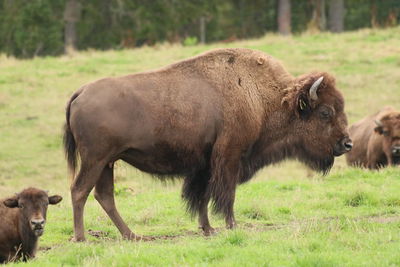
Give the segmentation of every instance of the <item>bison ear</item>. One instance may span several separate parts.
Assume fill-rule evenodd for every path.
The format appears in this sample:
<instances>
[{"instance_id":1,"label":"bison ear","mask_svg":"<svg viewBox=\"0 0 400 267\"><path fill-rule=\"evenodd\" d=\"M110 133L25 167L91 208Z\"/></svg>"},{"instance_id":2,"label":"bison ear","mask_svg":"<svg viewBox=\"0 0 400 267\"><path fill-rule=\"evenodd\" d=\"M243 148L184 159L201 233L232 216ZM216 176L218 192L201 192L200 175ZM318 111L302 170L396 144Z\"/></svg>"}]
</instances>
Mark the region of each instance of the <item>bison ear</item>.
<instances>
[{"instance_id":1,"label":"bison ear","mask_svg":"<svg viewBox=\"0 0 400 267\"><path fill-rule=\"evenodd\" d=\"M376 127L374 129L375 132L381 135L388 136L389 136L389 131L380 126Z\"/></svg>"},{"instance_id":2,"label":"bison ear","mask_svg":"<svg viewBox=\"0 0 400 267\"><path fill-rule=\"evenodd\" d=\"M389 134L389 132L384 126L380 120L375 120L375 124L377 125L374 129L375 132L381 135L388 136Z\"/></svg>"},{"instance_id":3,"label":"bison ear","mask_svg":"<svg viewBox=\"0 0 400 267\"><path fill-rule=\"evenodd\" d=\"M54 205L59 203L62 199L62 197L58 195L55 195L51 196L48 198L49 202L49 204Z\"/></svg>"},{"instance_id":4,"label":"bison ear","mask_svg":"<svg viewBox=\"0 0 400 267\"><path fill-rule=\"evenodd\" d=\"M9 198L5 200L3 201L5 202L3 202L6 207L10 208L14 208L18 207L18 201L17 197L11 197L13 198Z\"/></svg>"},{"instance_id":5,"label":"bison ear","mask_svg":"<svg viewBox=\"0 0 400 267\"><path fill-rule=\"evenodd\" d=\"M383 134L383 127L382 126L378 126L374 128L374 131L379 134Z\"/></svg>"},{"instance_id":6,"label":"bison ear","mask_svg":"<svg viewBox=\"0 0 400 267\"><path fill-rule=\"evenodd\" d=\"M300 94L297 100L297 113L300 118L306 119L311 113L311 107L309 102L309 98L305 95L304 94Z\"/></svg>"}]
</instances>

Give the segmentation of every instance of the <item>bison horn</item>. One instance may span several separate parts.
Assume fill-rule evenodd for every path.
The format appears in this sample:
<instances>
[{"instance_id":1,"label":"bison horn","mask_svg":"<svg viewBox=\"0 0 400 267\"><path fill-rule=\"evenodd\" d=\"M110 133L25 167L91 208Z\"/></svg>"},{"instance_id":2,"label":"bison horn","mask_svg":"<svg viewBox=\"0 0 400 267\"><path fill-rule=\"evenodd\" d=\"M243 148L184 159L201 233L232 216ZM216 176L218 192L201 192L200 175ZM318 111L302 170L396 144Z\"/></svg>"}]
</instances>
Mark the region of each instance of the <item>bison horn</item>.
<instances>
[{"instance_id":1,"label":"bison horn","mask_svg":"<svg viewBox=\"0 0 400 267\"><path fill-rule=\"evenodd\" d=\"M375 124L380 127L384 126L383 125L380 120L374 120Z\"/></svg>"},{"instance_id":2,"label":"bison horn","mask_svg":"<svg viewBox=\"0 0 400 267\"><path fill-rule=\"evenodd\" d=\"M314 82L309 91L310 97L311 99L315 101L318 100L317 90L322 81L323 81L324 77L322 75L319 79Z\"/></svg>"}]
</instances>

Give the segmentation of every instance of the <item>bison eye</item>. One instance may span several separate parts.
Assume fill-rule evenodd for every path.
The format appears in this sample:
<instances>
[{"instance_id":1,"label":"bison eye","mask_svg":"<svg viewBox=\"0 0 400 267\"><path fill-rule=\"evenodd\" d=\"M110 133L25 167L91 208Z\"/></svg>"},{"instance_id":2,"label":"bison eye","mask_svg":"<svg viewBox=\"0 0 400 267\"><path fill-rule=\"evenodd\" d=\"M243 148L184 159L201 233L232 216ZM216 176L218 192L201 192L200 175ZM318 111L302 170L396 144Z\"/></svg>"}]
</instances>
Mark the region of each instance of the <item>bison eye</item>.
<instances>
[{"instance_id":1,"label":"bison eye","mask_svg":"<svg viewBox=\"0 0 400 267\"><path fill-rule=\"evenodd\" d=\"M320 116L322 120L323 119L326 120L330 118L330 112L327 110L323 110L320 112Z\"/></svg>"}]
</instances>

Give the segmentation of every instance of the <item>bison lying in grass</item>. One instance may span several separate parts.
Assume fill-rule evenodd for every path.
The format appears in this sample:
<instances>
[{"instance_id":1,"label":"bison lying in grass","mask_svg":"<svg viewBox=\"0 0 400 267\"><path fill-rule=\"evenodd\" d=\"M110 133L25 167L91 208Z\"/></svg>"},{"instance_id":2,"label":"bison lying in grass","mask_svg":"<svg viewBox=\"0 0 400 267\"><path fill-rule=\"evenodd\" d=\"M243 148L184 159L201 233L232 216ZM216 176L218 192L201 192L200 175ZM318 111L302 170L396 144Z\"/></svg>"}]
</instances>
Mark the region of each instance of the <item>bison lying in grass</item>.
<instances>
[{"instance_id":1,"label":"bison lying in grass","mask_svg":"<svg viewBox=\"0 0 400 267\"><path fill-rule=\"evenodd\" d=\"M380 111L361 120L352 125L349 130L350 135L354 142L354 149L349 153L346 156L348 164L356 166L366 167L372 169L377 169L382 167L400 164L400 112L391 107L385 107Z\"/></svg>"},{"instance_id":2,"label":"bison lying in grass","mask_svg":"<svg viewBox=\"0 0 400 267\"><path fill-rule=\"evenodd\" d=\"M289 158L295 158L320 171L327 173L334 162L334 158L350 150L352 146L347 130L347 122L342 94L336 89L333 77L323 72L314 72L296 78L289 74L276 59L261 52L247 49L217 49L157 70L113 78L106 78L85 85L74 93L67 105L64 144L69 167L75 172L78 153L81 159L81 167L71 186L74 221L74 240L81 241L85 239L83 218L84 206L90 192L95 187L95 197L125 238L135 240L143 238L132 233L120 216L115 206L113 191L113 162L123 160L139 169L161 178L175 176L185 177L182 194L190 212L199 214L199 223L206 236L214 231L208 220L208 202L212 200L214 211L224 213L228 229L235 226L233 206L236 186L249 180L255 172L264 166Z\"/></svg>"},{"instance_id":3,"label":"bison lying in grass","mask_svg":"<svg viewBox=\"0 0 400 267\"><path fill-rule=\"evenodd\" d=\"M2 223L0 227L0 263L4 263L9 261L21 259L26 260L29 258L34 257L37 246L38 239L43 233L46 220L46 216L48 204L56 204L63 200L61 196L55 195L49 197L45 191L33 188L28 188L10 198L4 199L0 202L0 217Z\"/></svg>"}]
</instances>

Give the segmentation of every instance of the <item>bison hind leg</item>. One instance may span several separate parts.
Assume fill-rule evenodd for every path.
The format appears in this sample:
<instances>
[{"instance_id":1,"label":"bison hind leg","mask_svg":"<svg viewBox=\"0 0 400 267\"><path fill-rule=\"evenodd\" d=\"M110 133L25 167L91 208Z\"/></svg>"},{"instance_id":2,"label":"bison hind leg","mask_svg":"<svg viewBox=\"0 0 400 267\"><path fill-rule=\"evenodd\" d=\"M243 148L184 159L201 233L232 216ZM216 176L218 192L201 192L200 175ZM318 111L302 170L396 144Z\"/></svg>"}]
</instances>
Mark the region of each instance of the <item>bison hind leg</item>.
<instances>
[{"instance_id":1,"label":"bison hind leg","mask_svg":"<svg viewBox=\"0 0 400 267\"><path fill-rule=\"evenodd\" d=\"M86 161L83 158L80 170L78 174L75 178L71 186L71 195L73 211L74 223L74 241L85 241L84 230L84 224L83 219L84 207L89 194L95 185L100 176L103 167L102 163L91 164Z\"/></svg>"},{"instance_id":2,"label":"bison hind leg","mask_svg":"<svg viewBox=\"0 0 400 267\"><path fill-rule=\"evenodd\" d=\"M113 164L106 166L103 170L101 175L95 186L95 191L94 195L96 199L113 222L116 226L124 238L129 239L135 239L135 234L131 232L131 231L121 217L116 207L114 197L114 176L113 171L114 169Z\"/></svg>"}]
</instances>

